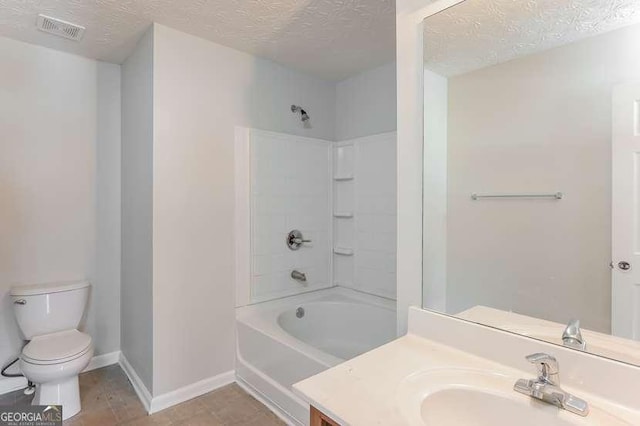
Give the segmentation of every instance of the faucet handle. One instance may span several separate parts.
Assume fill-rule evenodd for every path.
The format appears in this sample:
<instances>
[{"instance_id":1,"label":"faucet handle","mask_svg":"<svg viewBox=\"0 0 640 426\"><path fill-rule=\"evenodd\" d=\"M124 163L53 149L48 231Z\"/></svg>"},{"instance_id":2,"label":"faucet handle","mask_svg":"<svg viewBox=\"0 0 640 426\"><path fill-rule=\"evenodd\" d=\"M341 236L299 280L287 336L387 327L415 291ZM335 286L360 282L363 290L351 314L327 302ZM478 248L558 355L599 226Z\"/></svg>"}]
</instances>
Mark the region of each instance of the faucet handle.
<instances>
[{"instance_id":1,"label":"faucet handle","mask_svg":"<svg viewBox=\"0 0 640 426\"><path fill-rule=\"evenodd\" d=\"M526 356L527 361L533 364L535 364L538 370L538 380L547 383L559 386L559 363L554 356L544 353L536 353Z\"/></svg>"}]
</instances>

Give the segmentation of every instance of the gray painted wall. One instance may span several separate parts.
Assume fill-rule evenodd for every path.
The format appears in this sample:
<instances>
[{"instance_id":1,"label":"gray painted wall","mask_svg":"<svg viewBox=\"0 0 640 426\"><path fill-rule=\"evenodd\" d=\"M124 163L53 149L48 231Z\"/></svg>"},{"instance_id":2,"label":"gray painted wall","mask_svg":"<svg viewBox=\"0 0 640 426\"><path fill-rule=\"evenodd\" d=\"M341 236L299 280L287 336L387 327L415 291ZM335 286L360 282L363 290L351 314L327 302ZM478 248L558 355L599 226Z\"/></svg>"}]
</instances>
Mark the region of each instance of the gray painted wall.
<instances>
[{"instance_id":1,"label":"gray painted wall","mask_svg":"<svg viewBox=\"0 0 640 426\"><path fill-rule=\"evenodd\" d=\"M121 272L120 268L121 190L120 178L121 148L121 65L97 62L97 84L97 131L96 168L97 172L96 189L96 236L95 277L93 281L93 293L89 332L94 340L96 355L120 350L120 284Z\"/></svg>"},{"instance_id":2,"label":"gray painted wall","mask_svg":"<svg viewBox=\"0 0 640 426\"><path fill-rule=\"evenodd\" d=\"M154 39L152 26L139 42L135 50L122 66L122 231L122 253L121 262L122 274L121 297L121 349L123 354L137 373L149 391L153 391L153 276L152 272L153 238L153 46Z\"/></svg>"},{"instance_id":3,"label":"gray painted wall","mask_svg":"<svg viewBox=\"0 0 640 426\"><path fill-rule=\"evenodd\" d=\"M336 96L335 117L336 125L335 140L340 141L381 133L396 131L396 63L392 62L376 68L366 71L338 83L336 87Z\"/></svg>"},{"instance_id":4,"label":"gray painted wall","mask_svg":"<svg viewBox=\"0 0 640 426\"><path fill-rule=\"evenodd\" d=\"M634 48L640 38L639 24L449 79L447 282L447 311L456 312L477 305L484 305L563 323L572 318L580 318L583 327L604 332L610 332L611 310L611 178L612 91L616 84L636 81L640 72L640 60ZM475 192L525 192L563 191L566 197L557 202L511 201L507 203L471 202L468 195Z\"/></svg>"},{"instance_id":5,"label":"gray painted wall","mask_svg":"<svg viewBox=\"0 0 640 426\"><path fill-rule=\"evenodd\" d=\"M335 84L314 78L271 62L156 24L155 40L154 101L155 114L154 133L154 235L154 396L233 370L235 354L234 253L235 240L234 219L234 144L235 126L244 126L332 140L334 136ZM297 115L291 113L290 104L301 104L311 116L311 128L305 128ZM188 303L175 303L187 297Z\"/></svg>"},{"instance_id":6,"label":"gray painted wall","mask_svg":"<svg viewBox=\"0 0 640 426\"><path fill-rule=\"evenodd\" d=\"M96 355L117 351L120 345L119 286L119 188L115 179L119 173L120 115L119 82L121 67L50 49L0 37L0 130L0 302L0 363L5 363L20 353L22 338L14 318L9 292L11 285L81 279L88 279L92 284L92 291L82 328L93 337ZM0 389L10 389L16 381L0 378Z\"/></svg>"}]
</instances>

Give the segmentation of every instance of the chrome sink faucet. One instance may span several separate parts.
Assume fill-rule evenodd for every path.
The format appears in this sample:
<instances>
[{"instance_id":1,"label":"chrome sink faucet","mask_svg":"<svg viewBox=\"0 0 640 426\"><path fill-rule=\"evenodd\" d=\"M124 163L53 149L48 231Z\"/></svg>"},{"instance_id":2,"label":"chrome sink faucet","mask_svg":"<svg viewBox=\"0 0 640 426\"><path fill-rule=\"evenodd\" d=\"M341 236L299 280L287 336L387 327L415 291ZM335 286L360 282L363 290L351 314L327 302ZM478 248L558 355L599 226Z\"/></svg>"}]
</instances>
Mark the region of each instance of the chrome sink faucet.
<instances>
[{"instance_id":1,"label":"chrome sink faucet","mask_svg":"<svg viewBox=\"0 0 640 426\"><path fill-rule=\"evenodd\" d=\"M578 349L583 351L586 350L586 343L581 334L580 325L580 321L576 319L569 320L569 322L562 335L563 345L571 348Z\"/></svg>"},{"instance_id":2,"label":"chrome sink faucet","mask_svg":"<svg viewBox=\"0 0 640 426\"><path fill-rule=\"evenodd\" d=\"M587 416L589 412L589 407L587 402L566 392L560 387L559 376L559 366L557 360L553 356L543 353L537 353L526 356L526 359L537 366L538 372L538 378L534 380L520 379L514 384L514 390L521 393L551 404L568 411L583 416Z\"/></svg>"}]
</instances>

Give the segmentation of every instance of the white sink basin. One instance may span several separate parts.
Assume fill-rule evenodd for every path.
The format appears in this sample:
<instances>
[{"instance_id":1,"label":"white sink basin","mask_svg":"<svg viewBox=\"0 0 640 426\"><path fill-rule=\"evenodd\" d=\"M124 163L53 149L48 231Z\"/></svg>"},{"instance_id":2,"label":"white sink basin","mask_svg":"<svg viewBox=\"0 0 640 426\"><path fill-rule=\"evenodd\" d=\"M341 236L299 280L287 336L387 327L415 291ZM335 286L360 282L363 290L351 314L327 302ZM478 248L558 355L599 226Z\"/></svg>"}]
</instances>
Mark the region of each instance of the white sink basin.
<instances>
[{"instance_id":1,"label":"white sink basin","mask_svg":"<svg viewBox=\"0 0 640 426\"><path fill-rule=\"evenodd\" d=\"M501 424L520 425L547 425L570 426L576 424L565 419L559 419L557 415L557 409L550 410L546 407L533 407L527 402L472 389L452 388L435 392L424 399L421 408L421 414L425 425L436 425L445 426L464 425L493 426Z\"/></svg>"},{"instance_id":2,"label":"white sink basin","mask_svg":"<svg viewBox=\"0 0 640 426\"><path fill-rule=\"evenodd\" d=\"M590 405L590 412L588 416L582 417L513 391L513 385L518 378L501 374L478 370L464 369L442 369L425 371L412 375L401 382L396 393L400 410L409 425L446 426L498 426L502 425L537 426L605 425L612 426L632 424L620 418L608 413L604 407L586 398Z\"/></svg>"}]
</instances>

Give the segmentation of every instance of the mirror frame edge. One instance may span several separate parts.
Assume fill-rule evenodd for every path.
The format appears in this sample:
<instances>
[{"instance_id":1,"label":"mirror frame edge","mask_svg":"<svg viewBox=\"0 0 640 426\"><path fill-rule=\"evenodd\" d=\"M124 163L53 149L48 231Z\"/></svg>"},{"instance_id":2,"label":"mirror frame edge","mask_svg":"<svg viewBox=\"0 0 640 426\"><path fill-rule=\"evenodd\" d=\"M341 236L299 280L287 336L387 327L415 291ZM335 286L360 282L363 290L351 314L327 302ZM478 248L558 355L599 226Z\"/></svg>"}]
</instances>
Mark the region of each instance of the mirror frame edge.
<instances>
[{"instance_id":1,"label":"mirror frame edge","mask_svg":"<svg viewBox=\"0 0 640 426\"><path fill-rule=\"evenodd\" d=\"M416 306L422 309L423 275L423 204L424 85L423 40L424 22L426 18L465 1L461 0L396 0L396 57L397 87L397 243L397 334L404 335L407 331L409 306Z\"/></svg>"}]
</instances>

